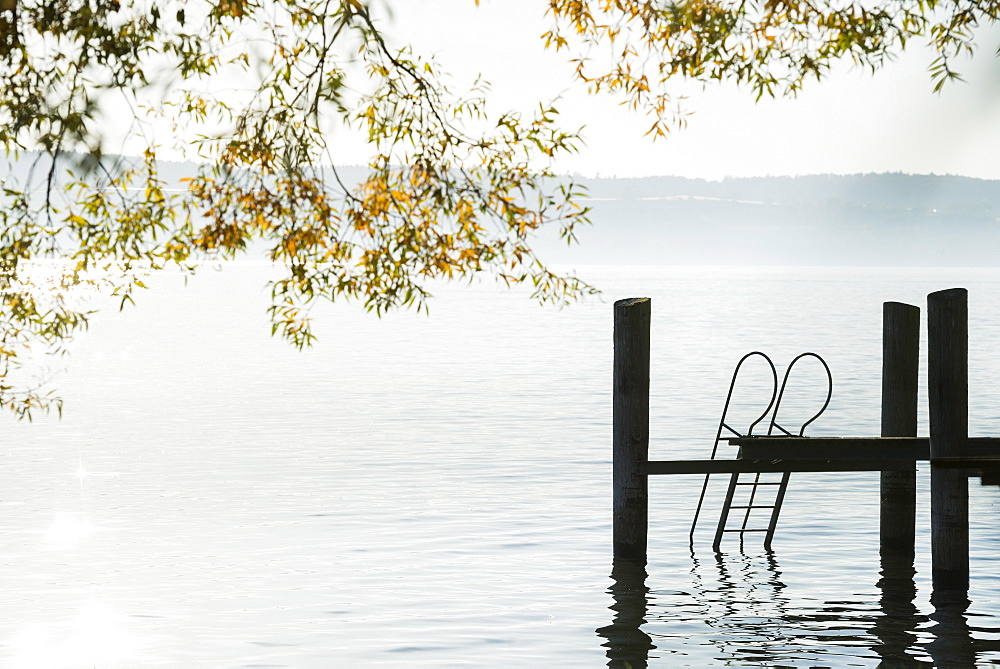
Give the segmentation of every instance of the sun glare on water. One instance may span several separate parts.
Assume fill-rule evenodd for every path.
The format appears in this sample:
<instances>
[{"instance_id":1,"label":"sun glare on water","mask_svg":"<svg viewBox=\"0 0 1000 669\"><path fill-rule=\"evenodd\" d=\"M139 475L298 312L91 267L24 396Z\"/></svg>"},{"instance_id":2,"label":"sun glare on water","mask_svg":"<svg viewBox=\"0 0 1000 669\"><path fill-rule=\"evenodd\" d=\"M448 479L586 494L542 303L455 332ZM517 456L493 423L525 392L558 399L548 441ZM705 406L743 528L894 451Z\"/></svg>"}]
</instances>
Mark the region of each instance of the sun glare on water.
<instances>
[{"instance_id":1,"label":"sun glare on water","mask_svg":"<svg viewBox=\"0 0 1000 669\"><path fill-rule=\"evenodd\" d=\"M127 618L114 612L101 602L90 602L81 607L74 616L68 619L45 622L32 621L25 624L11 641L9 647L12 652L12 667L39 669L53 667L94 667L120 663L133 657L137 647L136 640L126 627Z\"/></svg>"},{"instance_id":2,"label":"sun glare on water","mask_svg":"<svg viewBox=\"0 0 1000 669\"><path fill-rule=\"evenodd\" d=\"M94 527L84 516L73 516L59 515L45 531L45 538L52 547L63 548L73 546L93 532Z\"/></svg>"}]
</instances>

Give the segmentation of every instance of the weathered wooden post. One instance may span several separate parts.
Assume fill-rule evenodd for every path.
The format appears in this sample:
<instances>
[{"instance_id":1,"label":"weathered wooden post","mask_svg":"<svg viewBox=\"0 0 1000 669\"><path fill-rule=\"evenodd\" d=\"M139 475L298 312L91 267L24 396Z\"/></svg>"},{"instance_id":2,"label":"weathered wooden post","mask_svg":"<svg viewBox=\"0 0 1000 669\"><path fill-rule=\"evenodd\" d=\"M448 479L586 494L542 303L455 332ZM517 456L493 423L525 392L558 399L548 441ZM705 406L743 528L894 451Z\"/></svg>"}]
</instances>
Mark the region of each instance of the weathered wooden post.
<instances>
[{"instance_id":1,"label":"weathered wooden post","mask_svg":"<svg viewBox=\"0 0 1000 669\"><path fill-rule=\"evenodd\" d=\"M886 302L883 306L883 347L881 437L915 437L917 433L917 408L919 363L920 309L916 306L895 302ZM904 471L881 471L880 504L880 553L885 557L908 558L912 561L914 555L915 533L916 465L914 461L912 469Z\"/></svg>"},{"instance_id":2,"label":"weathered wooden post","mask_svg":"<svg viewBox=\"0 0 1000 669\"><path fill-rule=\"evenodd\" d=\"M651 303L650 298L632 298L617 301L614 306L613 431L613 557L645 561L647 544L648 506L648 487L645 467L648 460L650 339Z\"/></svg>"},{"instance_id":3,"label":"weathered wooden post","mask_svg":"<svg viewBox=\"0 0 1000 669\"><path fill-rule=\"evenodd\" d=\"M916 589L914 580L916 480L916 460L903 471L881 471L880 494L880 551L881 577L878 583L881 593L880 604L883 614L878 617L872 631L881 641L874 649L887 664L899 661L900 655L907 657L906 648L913 643L918 610L914 603ZM915 437L917 433L919 367L920 311L917 306L887 301L883 306L883 343L881 437Z\"/></svg>"},{"instance_id":4,"label":"weathered wooden post","mask_svg":"<svg viewBox=\"0 0 1000 669\"><path fill-rule=\"evenodd\" d=\"M966 470L938 467L933 464L934 458L967 457L968 423L968 323L967 290L956 288L928 294L928 392L930 427L931 484L932 602L936 606L956 603L966 599L969 585L968 481Z\"/></svg>"}]
</instances>

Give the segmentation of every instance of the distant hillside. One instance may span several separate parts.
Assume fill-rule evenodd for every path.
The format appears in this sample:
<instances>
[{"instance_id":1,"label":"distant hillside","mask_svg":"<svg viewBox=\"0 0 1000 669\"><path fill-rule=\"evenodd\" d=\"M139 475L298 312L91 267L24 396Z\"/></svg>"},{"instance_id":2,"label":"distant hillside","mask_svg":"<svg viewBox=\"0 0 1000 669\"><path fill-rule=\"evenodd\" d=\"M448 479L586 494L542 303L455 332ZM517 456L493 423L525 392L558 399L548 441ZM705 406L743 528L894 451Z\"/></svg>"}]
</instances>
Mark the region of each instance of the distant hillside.
<instances>
[{"instance_id":1,"label":"distant hillside","mask_svg":"<svg viewBox=\"0 0 1000 669\"><path fill-rule=\"evenodd\" d=\"M824 175L784 177L729 178L719 181L710 181L677 177L653 177L626 179L577 179L588 188L592 197L628 200L686 197L712 198L770 203L803 203L807 204L844 202L865 203L873 205L909 208L940 208L954 203L977 202L1000 206L1000 182L965 177L888 173L890 174Z\"/></svg>"},{"instance_id":2,"label":"distant hillside","mask_svg":"<svg viewBox=\"0 0 1000 669\"><path fill-rule=\"evenodd\" d=\"M553 232L543 235L537 244L543 258L555 263L588 264L707 264L947 266L1000 266L1000 182L953 176L890 174L739 178L711 181L681 177L611 178L604 179L576 178L586 189L593 225L579 229L580 244L567 248ZM195 171L191 163L161 163L162 178L180 187L179 180ZM27 155L15 164L0 162L0 178L12 171L24 175L33 156ZM350 185L365 177L364 167L338 167L341 180ZM46 169L44 161L35 168L37 172Z\"/></svg>"}]
</instances>

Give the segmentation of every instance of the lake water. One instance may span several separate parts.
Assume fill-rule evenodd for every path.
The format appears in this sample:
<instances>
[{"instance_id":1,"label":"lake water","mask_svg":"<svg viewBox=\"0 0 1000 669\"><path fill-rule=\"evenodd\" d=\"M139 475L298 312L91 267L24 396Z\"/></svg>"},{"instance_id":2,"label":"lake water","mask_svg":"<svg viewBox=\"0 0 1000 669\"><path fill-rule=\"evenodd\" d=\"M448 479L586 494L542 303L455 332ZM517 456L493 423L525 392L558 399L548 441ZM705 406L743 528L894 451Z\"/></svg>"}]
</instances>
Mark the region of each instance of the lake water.
<instances>
[{"instance_id":1,"label":"lake water","mask_svg":"<svg viewBox=\"0 0 1000 669\"><path fill-rule=\"evenodd\" d=\"M707 458L734 363L749 350L765 350L782 367L806 349L823 355L834 372L833 402L808 435L876 435L879 429L881 302L892 299L925 306L927 292L961 285L970 289L970 434L1000 435L1000 271L952 269L582 268L606 295L563 310L535 306L523 293L484 285L441 287L428 316L401 312L379 320L353 305L319 306L314 312L319 345L302 353L269 336L265 266L246 264L201 273L186 286L178 276L161 276L133 309L104 311L77 342L56 383L66 401L64 417L3 425L0 545L0 663L4 666L188 667L473 666L849 666L1000 663L1000 489L970 481L972 562L971 605L965 615L936 614L930 604L927 466L919 468L916 575L889 566L880 586L877 473L793 475L771 554L754 538L727 542L716 556L708 529L690 550L687 536L701 477L653 477L649 558L645 573L620 567L612 577L610 529L612 301L626 296L653 298L651 458ZM804 373L800 397L819 392ZM710 525L719 512L717 495L706 509ZM926 403L922 400L920 434L926 434Z\"/></svg>"}]
</instances>

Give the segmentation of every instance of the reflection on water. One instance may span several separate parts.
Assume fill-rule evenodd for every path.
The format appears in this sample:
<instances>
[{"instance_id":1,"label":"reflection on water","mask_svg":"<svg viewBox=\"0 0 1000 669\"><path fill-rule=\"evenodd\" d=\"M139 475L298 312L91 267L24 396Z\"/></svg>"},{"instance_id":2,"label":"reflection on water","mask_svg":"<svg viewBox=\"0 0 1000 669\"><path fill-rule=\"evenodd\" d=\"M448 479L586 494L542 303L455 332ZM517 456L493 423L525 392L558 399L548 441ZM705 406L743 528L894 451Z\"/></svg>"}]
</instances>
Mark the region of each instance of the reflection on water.
<instances>
[{"instance_id":1,"label":"reflection on water","mask_svg":"<svg viewBox=\"0 0 1000 669\"><path fill-rule=\"evenodd\" d=\"M920 614L915 602L917 590L914 580L915 573L913 553L897 554L886 551L881 554L881 577L877 585L880 590L880 610L870 631L877 639L872 648L881 659L884 666L912 666L920 664L913 652L918 643L917 628L928 619Z\"/></svg>"},{"instance_id":2,"label":"reflection on water","mask_svg":"<svg viewBox=\"0 0 1000 669\"><path fill-rule=\"evenodd\" d=\"M935 622L929 629L934 638L926 645L926 649L933 659L934 666L942 667L961 666L974 666L976 661L975 642L966 614L969 605L952 604L944 606L938 606L930 618Z\"/></svg>"},{"instance_id":3,"label":"reflection on water","mask_svg":"<svg viewBox=\"0 0 1000 669\"><path fill-rule=\"evenodd\" d=\"M657 658L681 664L746 664L769 666L816 662L825 666L869 657L881 667L972 666L993 659L985 654L1000 651L1000 628L970 626L969 602L939 606L929 615L922 615L916 603L915 569L912 556L882 555L877 607L850 590L853 584L844 584L845 598L815 602L790 598L776 555L769 551L756 554L739 553L714 553L705 560L691 552L690 591L665 592L650 587L645 563L615 561L611 572L612 624L595 630L604 641L609 667L644 667L657 664Z\"/></svg>"},{"instance_id":4,"label":"reflection on water","mask_svg":"<svg viewBox=\"0 0 1000 669\"><path fill-rule=\"evenodd\" d=\"M608 641L603 644L607 649L608 667L635 668L646 667L649 651L655 648L649 635L642 631L641 627L646 621L645 617L649 600L649 590L645 583L647 575L645 562L620 559L614 561L611 576L613 583L609 590L615 603L610 607L615 613L611 625L597 629L597 633Z\"/></svg>"}]
</instances>

